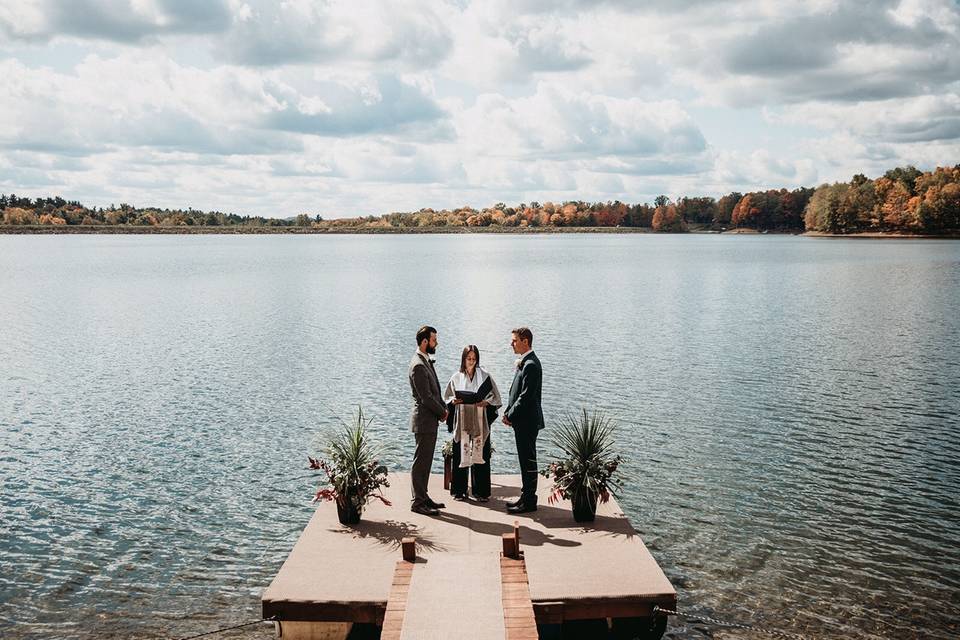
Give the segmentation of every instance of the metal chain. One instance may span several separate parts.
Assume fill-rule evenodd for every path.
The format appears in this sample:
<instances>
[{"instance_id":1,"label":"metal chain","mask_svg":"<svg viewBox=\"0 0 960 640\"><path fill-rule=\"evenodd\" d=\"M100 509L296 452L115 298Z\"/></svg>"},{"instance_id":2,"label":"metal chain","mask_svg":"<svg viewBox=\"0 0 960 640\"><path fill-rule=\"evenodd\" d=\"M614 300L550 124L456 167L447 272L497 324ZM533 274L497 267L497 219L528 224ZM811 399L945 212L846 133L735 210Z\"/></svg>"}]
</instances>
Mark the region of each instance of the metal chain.
<instances>
[{"instance_id":1,"label":"metal chain","mask_svg":"<svg viewBox=\"0 0 960 640\"><path fill-rule=\"evenodd\" d=\"M654 614L664 614L687 618L688 619L718 626L754 631L760 633L789 640L809 640L806 636L783 631L765 628L747 624L725 621L712 618L706 616L682 613L655 605L653 609Z\"/></svg>"},{"instance_id":2,"label":"metal chain","mask_svg":"<svg viewBox=\"0 0 960 640\"><path fill-rule=\"evenodd\" d=\"M259 624L265 622L272 622L276 620L276 616L272 616L269 618L265 618L251 622L218 629L182 638L179 640L191 640L202 637L220 633L231 630L242 628Z\"/></svg>"}]
</instances>

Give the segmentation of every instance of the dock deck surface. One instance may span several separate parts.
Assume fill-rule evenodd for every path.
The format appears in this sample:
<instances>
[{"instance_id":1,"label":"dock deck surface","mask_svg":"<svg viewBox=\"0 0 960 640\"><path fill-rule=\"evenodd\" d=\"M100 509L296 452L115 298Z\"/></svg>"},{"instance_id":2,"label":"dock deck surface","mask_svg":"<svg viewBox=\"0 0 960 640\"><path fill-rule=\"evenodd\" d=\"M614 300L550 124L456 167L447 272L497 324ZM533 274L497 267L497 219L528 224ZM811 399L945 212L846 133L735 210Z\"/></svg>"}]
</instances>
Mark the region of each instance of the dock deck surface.
<instances>
[{"instance_id":1,"label":"dock deck surface","mask_svg":"<svg viewBox=\"0 0 960 640\"><path fill-rule=\"evenodd\" d=\"M502 616L503 608L490 612L486 605L500 600L499 561L503 534L513 532L513 522L519 522L530 596L538 623L556 623L572 619L649 616L654 604L670 608L676 605L676 592L614 499L598 507L596 522L580 525L573 520L570 503L547 504L547 482L540 481L539 511L518 515L507 514L504 503L519 495L520 476L502 475L493 477L493 496L488 503L454 501L442 488L442 475L431 476L430 495L447 506L437 518L410 512L410 474L391 474L387 497L394 505L389 507L376 501L368 505L359 524L345 527L338 522L334 503L321 503L262 599L264 617L277 615L280 620L364 622L382 624L403 537L417 538L417 560L409 592L404 627L436 618L438 610L444 613L444 625L481 616ZM454 593L449 586L462 585L464 593ZM458 601L465 596L463 610Z\"/></svg>"}]
</instances>

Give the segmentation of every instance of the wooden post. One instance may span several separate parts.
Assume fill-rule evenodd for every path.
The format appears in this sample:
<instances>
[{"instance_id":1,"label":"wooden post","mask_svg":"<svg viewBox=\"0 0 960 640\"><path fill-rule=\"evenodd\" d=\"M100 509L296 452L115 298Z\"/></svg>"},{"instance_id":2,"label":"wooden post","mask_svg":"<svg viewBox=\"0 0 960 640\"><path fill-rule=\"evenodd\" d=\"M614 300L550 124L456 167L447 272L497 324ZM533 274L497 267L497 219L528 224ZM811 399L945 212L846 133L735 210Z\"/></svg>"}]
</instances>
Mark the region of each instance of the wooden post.
<instances>
[{"instance_id":1,"label":"wooden post","mask_svg":"<svg viewBox=\"0 0 960 640\"><path fill-rule=\"evenodd\" d=\"M508 533L502 534L503 556L509 558L516 559L520 559L521 555L520 545L519 522L515 520L513 531L512 533Z\"/></svg>"},{"instance_id":2,"label":"wooden post","mask_svg":"<svg viewBox=\"0 0 960 640\"><path fill-rule=\"evenodd\" d=\"M443 485L444 490L449 490L452 482L453 471L452 466L452 456L443 456L444 464L444 472L443 477L444 487ZM456 446L456 443L453 444Z\"/></svg>"},{"instance_id":3,"label":"wooden post","mask_svg":"<svg viewBox=\"0 0 960 640\"><path fill-rule=\"evenodd\" d=\"M507 558L515 559L517 558L516 539L512 534L506 533L502 535L503 556Z\"/></svg>"},{"instance_id":4,"label":"wooden post","mask_svg":"<svg viewBox=\"0 0 960 640\"><path fill-rule=\"evenodd\" d=\"M416 559L415 542L415 538L409 537L407 538L402 538L401 545L402 556L404 561L413 563Z\"/></svg>"}]
</instances>

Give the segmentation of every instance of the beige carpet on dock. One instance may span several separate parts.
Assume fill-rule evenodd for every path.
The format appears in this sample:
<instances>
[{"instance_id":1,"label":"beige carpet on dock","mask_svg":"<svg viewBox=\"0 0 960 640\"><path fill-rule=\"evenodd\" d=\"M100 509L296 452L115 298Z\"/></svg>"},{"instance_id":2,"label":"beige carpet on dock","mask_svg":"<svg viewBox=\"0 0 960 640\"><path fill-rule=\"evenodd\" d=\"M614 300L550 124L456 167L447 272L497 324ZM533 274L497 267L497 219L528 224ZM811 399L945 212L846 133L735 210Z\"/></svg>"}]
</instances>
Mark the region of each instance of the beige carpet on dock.
<instances>
[{"instance_id":1,"label":"beige carpet on dock","mask_svg":"<svg viewBox=\"0 0 960 640\"><path fill-rule=\"evenodd\" d=\"M408 596L401 640L441 640L455 636L459 640L502 640L505 636L504 615L501 597L501 574L499 557L492 553L465 553L452 555L434 554L428 560L415 563Z\"/></svg>"}]
</instances>

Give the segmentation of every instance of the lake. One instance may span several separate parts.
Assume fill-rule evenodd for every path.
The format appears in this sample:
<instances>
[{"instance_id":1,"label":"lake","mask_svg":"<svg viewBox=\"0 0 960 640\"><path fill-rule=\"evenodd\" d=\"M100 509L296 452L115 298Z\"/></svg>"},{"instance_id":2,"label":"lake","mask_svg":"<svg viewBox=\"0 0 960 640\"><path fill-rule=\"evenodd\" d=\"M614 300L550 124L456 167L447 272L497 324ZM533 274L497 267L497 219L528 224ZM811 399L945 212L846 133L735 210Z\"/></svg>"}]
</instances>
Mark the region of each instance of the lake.
<instances>
[{"instance_id":1,"label":"lake","mask_svg":"<svg viewBox=\"0 0 960 640\"><path fill-rule=\"evenodd\" d=\"M0 236L0 634L5 638L54 637L70 639L179 636L258 618L260 597L311 515L318 476L307 469L306 456L319 454L323 435L360 405L375 419L374 433L392 470L409 469L414 442L407 423L411 402L406 373L419 325L439 328L438 371L444 382L455 371L463 345L477 343L483 365L505 389L512 375L511 328L530 325L544 370L544 409L548 426L541 440L541 464L548 459L550 423L581 407L604 409L618 420L629 479L621 504L676 588L681 610L815 636L956 638L960 624L960 241L839 239L775 236L581 235L290 236ZM494 430L494 472L516 472L514 443L502 427ZM668 638L701 638L712 627L672 619ZM272 637L269 629L243 631L237 638Z\"/></svg>"}]
</instances>

